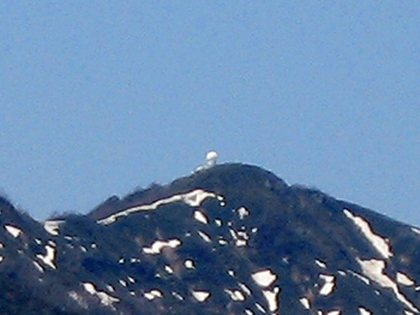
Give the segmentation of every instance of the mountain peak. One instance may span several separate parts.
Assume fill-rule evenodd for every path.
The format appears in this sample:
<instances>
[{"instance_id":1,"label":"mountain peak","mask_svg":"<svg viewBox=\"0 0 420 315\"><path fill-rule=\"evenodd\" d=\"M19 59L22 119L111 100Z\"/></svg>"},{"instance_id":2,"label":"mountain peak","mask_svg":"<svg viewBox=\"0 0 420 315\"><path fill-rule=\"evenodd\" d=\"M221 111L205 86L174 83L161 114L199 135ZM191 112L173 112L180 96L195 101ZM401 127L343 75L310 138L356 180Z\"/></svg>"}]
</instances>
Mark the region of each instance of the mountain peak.
<instances>
[{"instance_id":1,"label":"mountain peak","mask_svg":"<svg viewBox=\"0 0 420 315\"><path fill-rule=\"evenodd\" d=\"M0 275L6 291L0 293L0 307L4 313L17 314L62 314L244 314L248 315L279 314L315 314L330 315L359 314L407 315L420 313L420 298L417 293L420 283L420 271L417 263L420 258L420 230L398 222L356 205L335 199L315 190L288 185L274 174L257 166L235 163L211 166L165 185L154 185L121 198L113 196L87 215L72 215L40 224L30 220L12 208L0 215ZM30 300L16 305L17 296L29 296Z\"/></svg>"},{"instance_id":2,"label":"mountain peak","mask_svg":"<svg viewBox=\"0 0 420 315\"><path fill-rule=\"evenodd\" d=\"M237 185L242 186L249 185L261 187L266 187L272 189L283 189L287 187L286 183L271 172L257 166L239 163L227 163L214 166L214 167L195 173L190 176L174 181L171 185L177 186L181 183L185 183L189 186L195 186L213 190L217 190L220 187L233 186L237 187Z\"/></svg>"},{"instance_id":3,"label":"mountain peak","mask_svg":"<svg viewBox=\"0 0 420 315\"><path fill-rule=\"evenodd\" d=\"M146 189L142 189L128 195L121 199L115 196L108 199L92 211L89 216L95 219L98 219L109 215L116 211L120 211L127 208L155 202L157 200L199 188L216 192L228 190L245 191L265 189L280 192L288 187L286 183L271 172L257 166L239 163L227 163L212 166L208 168L204 168L189 175L175 180L169 184L163 185L154 184ZM255 191L251 194L257 193Z\"/></svg>"}]
</instances>

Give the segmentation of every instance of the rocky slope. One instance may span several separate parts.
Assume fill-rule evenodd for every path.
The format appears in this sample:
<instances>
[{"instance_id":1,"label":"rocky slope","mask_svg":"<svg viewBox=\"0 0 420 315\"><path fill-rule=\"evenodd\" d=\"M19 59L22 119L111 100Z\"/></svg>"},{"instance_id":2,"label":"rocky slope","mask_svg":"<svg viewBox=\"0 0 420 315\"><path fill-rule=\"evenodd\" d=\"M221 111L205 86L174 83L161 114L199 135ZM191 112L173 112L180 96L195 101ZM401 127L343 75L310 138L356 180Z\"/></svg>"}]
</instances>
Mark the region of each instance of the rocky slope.
<instances>
[{"instance_id":1,"label":"rocky slope","mask_svg":"<svg viewBox=\"0 0 420 315\"><path fill-rule=\"evenodd\" d=\"M270 172L254 166L238 164L225 164L203 170L165 186L156 185L123 198L112 197L87 215L71 215L40 223L18 211L5 199L0 200L0 314L274 314L359 315L375 314L379 315L418 314L420 307L420 230L356 205L335 199L318 191L289 185Z\"/></svg>"}]
</instances>

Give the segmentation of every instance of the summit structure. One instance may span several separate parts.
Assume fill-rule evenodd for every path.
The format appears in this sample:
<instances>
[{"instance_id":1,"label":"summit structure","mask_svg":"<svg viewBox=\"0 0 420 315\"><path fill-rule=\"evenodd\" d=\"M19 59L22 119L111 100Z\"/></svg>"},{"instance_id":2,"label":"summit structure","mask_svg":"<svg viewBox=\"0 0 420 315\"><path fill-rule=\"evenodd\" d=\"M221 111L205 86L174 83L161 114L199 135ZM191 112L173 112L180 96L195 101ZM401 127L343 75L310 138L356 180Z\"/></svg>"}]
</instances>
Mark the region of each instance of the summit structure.
<instances>
[{"instance_id":1,"label":"summit structure","mask_svg":"<svg viewBox=\"0 0 420 315\"><path fill-rule=\"evenodd\" d=\"M215 151L209 151L206 155L205 162L204 164L196 168L195 172L197 172L208 169L215 166L217 162L218 157L218 153Z\"/></svg>"}]
</instances>

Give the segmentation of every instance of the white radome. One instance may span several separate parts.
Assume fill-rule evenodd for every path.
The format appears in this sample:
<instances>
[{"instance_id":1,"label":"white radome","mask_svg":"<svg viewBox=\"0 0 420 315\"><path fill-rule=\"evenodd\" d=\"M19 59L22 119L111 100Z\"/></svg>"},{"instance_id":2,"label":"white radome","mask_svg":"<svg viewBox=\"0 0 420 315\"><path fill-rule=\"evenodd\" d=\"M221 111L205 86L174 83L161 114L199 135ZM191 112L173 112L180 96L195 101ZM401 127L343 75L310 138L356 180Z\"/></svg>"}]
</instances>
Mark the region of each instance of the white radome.
<instances>
[{"instance_id":1,"label":"white radome","mask_svg":"<svg viewBox=\"0 0 420 315\"><path fill-rule=\"evenodd\" d=\"M214 166L216 163L216 161L218 157L218 153L214 151L211 151L206 154L206 161L208 166Z\"/></svg>"},{"instance_id":2,"label":"white radome","mask_svg":"<svg viewBox=\"0 0 420 315\"><path fill-rule=\"evenodd\" d=\"M209 151L206 155L206 159L205 164L200 166L196 168L194 172L199 172L210 168L216 165L218 154L216 151Z\"/></svg>"},{"instance_id":3,"label":"white radome","mask_svg":"<svg viewBox=\"0 0 420 315\"><path fill-rule=\"evenodd\" d=\"M214 160L218 158L218 153L214 151L211 151L206 154L206 159L209 160Z\"/></svg>"}]
</instances>

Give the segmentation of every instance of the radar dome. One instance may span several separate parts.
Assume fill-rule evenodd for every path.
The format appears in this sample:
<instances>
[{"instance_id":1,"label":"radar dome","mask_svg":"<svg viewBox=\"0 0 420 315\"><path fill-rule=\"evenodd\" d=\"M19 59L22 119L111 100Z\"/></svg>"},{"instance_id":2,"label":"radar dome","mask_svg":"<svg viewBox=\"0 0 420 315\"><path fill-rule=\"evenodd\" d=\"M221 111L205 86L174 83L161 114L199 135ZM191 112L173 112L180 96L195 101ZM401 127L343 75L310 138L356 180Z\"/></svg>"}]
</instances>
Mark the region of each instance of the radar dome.
<instances>
[{"instance_id":1,"label":"radar dome","mask_svg":"<svg viewBox=\"0 0 420 315\"><path fill-rule=\"evenodd\" d=\"M216 163L218 157L218 153L214 151L211 151L206 154L206 163L208 167L214 166Z\"/></svg>"}]
</instances>

